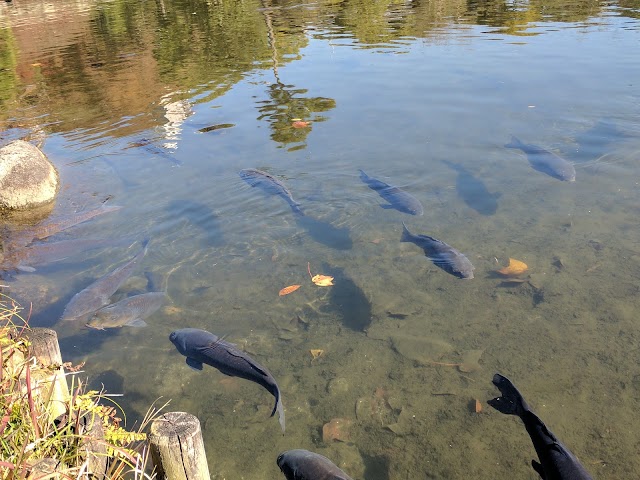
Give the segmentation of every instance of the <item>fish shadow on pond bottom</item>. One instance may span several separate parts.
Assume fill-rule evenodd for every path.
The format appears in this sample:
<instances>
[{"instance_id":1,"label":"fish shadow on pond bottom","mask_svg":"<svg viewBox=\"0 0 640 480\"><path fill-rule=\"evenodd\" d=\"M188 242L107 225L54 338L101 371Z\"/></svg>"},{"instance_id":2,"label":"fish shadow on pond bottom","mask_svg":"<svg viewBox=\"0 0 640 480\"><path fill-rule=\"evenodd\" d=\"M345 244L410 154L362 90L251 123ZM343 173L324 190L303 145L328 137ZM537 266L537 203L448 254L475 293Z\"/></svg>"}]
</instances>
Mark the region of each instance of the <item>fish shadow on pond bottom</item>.
<instances>
[{"instance_id":1,"label":"fish shadow on pond bottom","mask_svg":"<svg viewBox=\"0 0 640 480\"><path fill-rule=\"evenodd\" d=\"M501 193L490 193L487 188L484 182L476 177L462 165L444 160L445 164L457 172L456 185L457 194L464 202L468 206L482 215L488 216L496 214L498 206L498 200L501 196Z\"/></svg>"},{"instance_id":2,"label":"fish shadow on pond bottom","mask_svg":"<svg viewBox=\"0 0 640 480\"><path fill-rule=\"evenodd\" d=\"M171 218L184 218L192 225L197 227L202 231L202 235L198 236L208 246L218 247L223 246L225 242L218 217L209 206L199 202L190 200L178 199L169 203L167 210Z\"/></svg>"},{"instance_id":3,"label":"fish shadow on pond bottom","mask_svg":"<svg viewBox=\"0 0 640 480\"><path fill-rule=\"evenodd\" d=\"M295 215L296 224L305 230L311 239L330 248L338 250L351 250L353 245L348 227L335 227L328 222L319 220L309 215Z\"/></svg>"},{"instance_id":4,"label":"fish shadow on pond bottom","mask_svg":"<svg viewBox=\"0 0 640 480\"><path fill-rule=\"evenodd\" d=\"M366 332L372 321L372 307L370 302L360 287L348 276L344 273L344 269L323 264L322 269L322 274L334 276L334 285L330 287L329 304L324 312L334 314L339 318L344 326L352 330L360 332Z\"/></svg>"}]
</instances>

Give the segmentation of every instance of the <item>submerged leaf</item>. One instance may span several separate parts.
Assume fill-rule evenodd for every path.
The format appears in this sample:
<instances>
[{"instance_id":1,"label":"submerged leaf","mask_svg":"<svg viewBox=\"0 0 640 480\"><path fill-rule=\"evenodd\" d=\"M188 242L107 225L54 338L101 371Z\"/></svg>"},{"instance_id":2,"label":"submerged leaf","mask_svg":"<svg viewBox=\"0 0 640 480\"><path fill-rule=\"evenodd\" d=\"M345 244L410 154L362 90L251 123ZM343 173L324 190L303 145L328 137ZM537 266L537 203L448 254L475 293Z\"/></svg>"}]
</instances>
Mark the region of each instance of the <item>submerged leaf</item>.
<instances>
[{"instance_id":1,"label":"submerged leaf","mask_svg":"<svg viewBox=\"0 0 640 480\"><path fill-rule=\"evenodd\" d=\"M508 276L512 276L519 275L525 272L528 268L527 264L521 261L509 257L509 265L497 270L497 272L503 275Z\"/></svg>"},{"instance_id":2,"label":"submerged leaf","mask_svg":"<svg viewBox=\"0 0 640 480\"><path fill-rule=\"evenodd\" d=\"M301 285L291 285L284 288L279 291L279 296L282 296L287 295L295 291L301 287Z\"/></svg>"},{"instance_id":3,"label":"submerged leaf","mask_svg":"<svg viewBox=\"0 0 640 480\"><path fill-rule=\"evenodd\" d=\"M310 352L311 356L312 354L312 359L315 359L323 355L324 354L324 350L320 349L311 349Z\"/></svg>"}]
</instances>

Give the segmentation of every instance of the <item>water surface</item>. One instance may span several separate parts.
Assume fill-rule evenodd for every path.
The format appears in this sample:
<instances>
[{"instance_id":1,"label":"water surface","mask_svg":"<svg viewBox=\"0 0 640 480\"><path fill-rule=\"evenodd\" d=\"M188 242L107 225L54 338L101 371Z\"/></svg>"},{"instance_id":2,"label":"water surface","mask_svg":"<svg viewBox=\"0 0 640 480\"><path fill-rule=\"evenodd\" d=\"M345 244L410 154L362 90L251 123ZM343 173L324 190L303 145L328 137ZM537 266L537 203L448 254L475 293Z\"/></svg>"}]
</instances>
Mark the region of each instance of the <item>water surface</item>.
<instances>
[{"instance_id":1,"label":"water surface","mask_svg":"<svg viewBox=\"0 0 640 480\"><path fill-rule=\"evenodd\" d=\"M149 253L112 301L158 288L168 292L166 306L146 320L150 327L95 331L56 323L72 295L134 256L140 245L103 247L37 268L36 273L4 272L10 293L26 304L33 302L32 324L57 329L66 361L83 362L92 384L120 393L131 423L158 397L171 398L171 409L191 412L200 418L213 478L280 479L275 460L280 451L302 447L326 455L355 478L378 480L414 478L537 478L529 463L535 453L521 424L494 411L471 413L470 403L497 395L490 381L495 370L510 377L540 415L598 479L635 477L639 474L637 412L640 407L640 342L637 332L639 246L638 216L640 65L637 61L640 5L637 1L426 2L318 1L151 2L66 0L52 4L26 1L0 4L0 145L21 137L38 144L59 169L63 186L49 219L109 202L124 207L46 239L151 237ZM282 390L287 417L286 436L269 416L272 398L256 384L223 376L214 370L190 371L168 340L170 331L187 326L206 329L242 347L273 373ZM433 235L464 253L476 267L474 280L462 281L435 267L417 246L400 242L403 220L413 233ZM523 154L504 147L511 135L559 154L576 165L576 183L564 183L532 169ZM359 180L358 169L412 194L424 205L424 215L415 217L379 207L382 199ZM248 186L237 173L246 167L265 170L286 184L307 215L298 217L282 199ZM508 285L494 272L512 256L529 264L528 282ZM321 426L337 417L353 422L347 442L323 442ZM335 276L334 287L316 287L309 279L310 272ZM479 369L450 366L479 355ZM290 284L303 284L298 291L280 298L277 291ZM309 349L324 349L324 355L313 361Z\"/></svg>"}]
</instances>

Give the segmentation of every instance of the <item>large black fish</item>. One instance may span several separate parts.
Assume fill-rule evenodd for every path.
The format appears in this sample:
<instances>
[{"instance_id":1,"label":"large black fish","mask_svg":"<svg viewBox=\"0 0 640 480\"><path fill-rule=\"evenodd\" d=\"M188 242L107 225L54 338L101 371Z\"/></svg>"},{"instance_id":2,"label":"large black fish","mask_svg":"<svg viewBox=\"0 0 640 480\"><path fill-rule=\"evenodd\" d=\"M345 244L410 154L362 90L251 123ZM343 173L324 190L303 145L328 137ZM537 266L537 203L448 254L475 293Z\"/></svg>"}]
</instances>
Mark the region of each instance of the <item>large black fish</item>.
<instances>
[{"instance_id":1,"label":"large black fish","mask_svg":"<svg viewBox=\"0 0 640 480\"><path fill-rule=\"evenodd\" d=\"M260 170L249 168L251 169L244 169L239 172L241 178L252 187L259 187L268 194L281 196L290 206L293 212L299 215L304 215L300 207L300 204L294 200L290 190L279 180L270 174Z\"/></svg>"},{"instance_id":2,"label":"large black fish","mask_svg":"<svg viewBox=\"0 0 640 480\"><path fill-rule=\"evenodd\" d=\"M393 186L367 175L363 170L359 170L360 174L360 179L390 204L386 205L380 205L384 208L393 208L401 212L413 215L423 215L423 207L420 201L408 193L397 187Z\"/></svg>"},{"instance_id":3,"label":"large black fish","mask_svg":"<svg viewBox=\"0 0 640 480\"><path fill-rule=\"evenodd\" d=\"M530 144L526 144L522 142L514 136L512 136L511 142L506 144L505 147L519 149L526 153L529 162L533 169L541 172L563 181L573 182L576 178L576 174L574 166L567 160L550 151L535 145Z\"/></svg>"},{"instance_id":4,"label":"large black fish","mask_svg":"<svg viewBox=\"0 0 640 480\"><path fill-rule=\"evenodd\" d=\"M591 476L581 464L571 451L564 446L546 426L542 420L531 410L521 394L508 378L496 373L493 378L492 382L500 391L503 396L487 401L492 407L505 414L518 416L522 420L535 448L539 461L532 460L532 466L543 480L592 480Z\"/></svg>"},{"instance_id":5,"label":"large black fish","mask_svg":"<svg viewBox=\"0 0 640 480\"><path fill-rule=\"evenodd\" d=\"M437 266L447 272L459 278L466 279L474 279L473 271L475 268L464 254L442 241L426 235L415 235L410 233L403 221L403 231L400 242L410 242L415 244L423 249L427 257Z\"/></svg>"},{"instance_id":6,"label":"large black fish","mask_svg":"<svg viewBox=\"0 0 640 480\"><path fill-rule=\"evenodd\" d=\"M277 464L285 476L287 480L351 480L353 479L340 469L326 457L316 453L301 449L295 449L281 453L277 458Z\"/></svg>"},{"instance_id":7,"label":"large black fish","mask_svg":"<svg viewBox=\"0 0 640 480\"><path fill-rule=\"evenodd\" d=\"M285 415L279 388L275 380L268 370L260 365L245 353L238 349L234 345L223 340L208 331L192 328L183 328L170 333L169 339L181 354L187 357L185 362L191 367L198 370L203 370L203 364L207 364L217 369L225 375L243 378L257 383L269 391L275 398L275 404L271 416L278 412L280 424L283 432L285 431Z\"/></svg>"}]
</instances>

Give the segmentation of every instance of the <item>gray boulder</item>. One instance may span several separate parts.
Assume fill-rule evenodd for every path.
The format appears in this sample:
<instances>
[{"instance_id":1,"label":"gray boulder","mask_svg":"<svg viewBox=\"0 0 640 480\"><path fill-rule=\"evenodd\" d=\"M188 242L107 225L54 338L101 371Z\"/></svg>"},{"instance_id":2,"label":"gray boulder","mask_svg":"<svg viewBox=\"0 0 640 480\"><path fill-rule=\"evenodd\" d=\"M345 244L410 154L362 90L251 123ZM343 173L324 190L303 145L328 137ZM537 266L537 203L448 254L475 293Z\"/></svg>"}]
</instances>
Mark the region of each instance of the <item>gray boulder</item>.
<instances>
[{"instance_id":1,"label":"gray boulder","mask_svg":"<svg viewBox=\"0 0 640 480\"><path fill-rule=\"evenodd\" d=\"M17 140L0 149L0 210L25 210L44 205L54 200L59 184L58 174L54 166L38 148L25 141Z\"/></svg>"}]
</instances>

